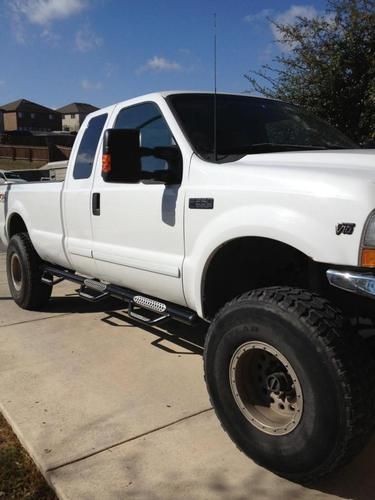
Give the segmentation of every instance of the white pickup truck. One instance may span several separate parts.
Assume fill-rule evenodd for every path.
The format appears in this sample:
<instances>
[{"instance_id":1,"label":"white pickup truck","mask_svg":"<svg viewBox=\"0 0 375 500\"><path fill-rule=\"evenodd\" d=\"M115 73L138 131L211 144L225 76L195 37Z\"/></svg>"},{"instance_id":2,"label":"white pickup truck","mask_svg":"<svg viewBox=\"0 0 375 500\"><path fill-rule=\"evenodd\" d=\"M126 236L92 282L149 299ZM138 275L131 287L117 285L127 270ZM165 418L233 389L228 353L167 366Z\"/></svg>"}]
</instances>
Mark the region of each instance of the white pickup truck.
<instances>
[{"instance_id":1,"label":"white pickup truck","mask_svg":"<svg viewBox=\"0 0 375 500\"><path fill-rule=\"evenodd\" d=\"M20 175L15 172L6 170L0 170L0 185L14 184L23 183L27 182L27 181L21 178Z\"/></svg>"},{"instance_id":2,"label":"white pickup truck","mask_svg":"<svg viewBox=\"0 0 375 500\"><path fill-rule=\"evenodd\" d=\"M375 368L367 341L357 325L373 315L375 292L375 151L361 149L335 129L293 105L278 101L241 95L182 92L165 92L147 95L105 108L89 115L77 135L64 183L34 183L0 186L0 237L7 247L7 274L11 293L18 306L31 310L47 305L53 286L64 278L80 284L80 296L95 302L111 295L128 303L128 314L142 324L157 324L172 318L192 325L199 317L210 323L204 351L205 376L211 401L222 424L237 446L255 461L278 474L297 481L308 481L325 475L350 459L364 445L374 425Z\"/></svg>"}]
</instances>

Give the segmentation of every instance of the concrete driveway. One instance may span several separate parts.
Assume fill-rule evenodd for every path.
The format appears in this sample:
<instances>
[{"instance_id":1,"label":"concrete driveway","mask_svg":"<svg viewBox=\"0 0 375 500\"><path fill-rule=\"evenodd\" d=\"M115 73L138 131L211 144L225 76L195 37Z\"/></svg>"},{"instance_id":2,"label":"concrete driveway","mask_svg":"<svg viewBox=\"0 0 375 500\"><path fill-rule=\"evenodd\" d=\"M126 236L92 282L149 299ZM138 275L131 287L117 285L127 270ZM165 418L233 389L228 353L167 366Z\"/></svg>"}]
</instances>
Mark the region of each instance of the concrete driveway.
<instances>
[{"instance_id":1,"label":"concrete driveway","mask_svg":"<svg viewBox=\"0 0 375 500\"><path fill-rule=\"evenodd\" d=\"M298 498L308 499L345 498L374 499L375 442L369 444L368 448L354 462L326 481L306 488L282 479L257 466L238 451L222 430L209 404L202 373L202 347L204 328L193 329L172 323L165 328L139 328L124 316L122 303L110 302L98 306L78 300L72 285L64 283L56 287L50 305L43 312L28 312L18 309L10 298L5 275L5 254L0 252L0 408L31 455L59 496L64 499L143 499L147 500L186 499L275 499Z\"/></svg>"}]
</instances>

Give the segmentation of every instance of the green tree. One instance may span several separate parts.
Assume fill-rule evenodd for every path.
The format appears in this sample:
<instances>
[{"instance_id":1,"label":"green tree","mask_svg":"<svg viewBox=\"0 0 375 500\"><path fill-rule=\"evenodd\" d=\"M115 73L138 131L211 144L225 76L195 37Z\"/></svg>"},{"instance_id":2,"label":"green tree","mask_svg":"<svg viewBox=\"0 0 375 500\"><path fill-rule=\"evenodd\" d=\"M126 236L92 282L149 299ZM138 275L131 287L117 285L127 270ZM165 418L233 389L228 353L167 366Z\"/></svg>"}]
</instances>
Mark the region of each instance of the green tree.
<instances>
[{"instance_id":1,"label":"green tree","mask_svg":"<svg viewBox=\"0 0 375 500\"><path fill-rule=\"evenodd\" d=\"M312 19L299 16L293 24L285 25L272 21L279 34L279 41L284 49L274 60L274 67L265 64L257 71L252 71L245 76L250 83L252 90L269 97L274 97L303 106L325 119L356 141L362 142L375 141L375 0L329 0L325 14Z\"/></svg>"}]
</instances>

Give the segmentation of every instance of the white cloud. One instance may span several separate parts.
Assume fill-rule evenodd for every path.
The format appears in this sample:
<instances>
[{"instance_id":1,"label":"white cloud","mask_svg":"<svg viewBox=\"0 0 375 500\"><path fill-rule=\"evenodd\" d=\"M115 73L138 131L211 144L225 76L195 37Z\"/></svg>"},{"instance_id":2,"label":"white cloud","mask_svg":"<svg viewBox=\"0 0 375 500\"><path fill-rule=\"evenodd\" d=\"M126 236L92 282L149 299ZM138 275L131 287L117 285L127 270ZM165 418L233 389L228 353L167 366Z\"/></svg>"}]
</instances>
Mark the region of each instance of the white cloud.
<instances>
[{"instance_id":1,"label":"white cloud","mask_svg":"<svg viewBox=\"0 0 375 500\"><path fill-rule=\"evenodd\" d=\"M18 43L23 44L26 42L26 36L24 27L24 23L22 22L20 14L16 12L13 8L12 4L9 2L10 13L11 23L11 29L14 36Z\"/></svg>"},{"instance_id":2,"label":"white cloud","mask_svg":"<svg viewBox=\"0 0 375 500\"><path fill-rule=\"evenodd\" d=\"M88 25L84 25L76 34L75 39L75 45L78 51L83 52L87 52L98 47L102 45L103 40L93 31L91 29Z\"/></svg>"},{"instance_id":3,"label":"white cloud","mask_svg":"<svg viewBox=\"0 0 375 500\"><path fill-rule=\"evenodd\" d=\"M81 81L81 87L85 90L89 90L87 91L94 90L98 90L102 89L102 83L100 82L94 82L87 79L85 79Z\"/></svg>"},{"instance_id":4,"label":"white cloud","mask_svg":"<svg viewBox=\"0 0 375 500\"><path fill-rule=\"evenodd\" d=\"M107 62L104 67L104 74L106 77L107 78L111 78L113 75L118 69L118 65L110 62Z\"/></svg>"},{"instance_id":5,"label":"white cloud","mask_svg":"<svg viewBox=\"0 0 375 500\"><path fill-rule=\"evenodd\" d=\"M246 16L244 17L244 21L250 24L255 25L269 21L269 25L273 35L274 39L278 44L279 48L284 51L291 51L295 45L284 43L284 38L282 34L279 30L276 25L291 25L297 22L298 18L304 18L311 19L322 15L322 13L318 12L314 6L310 5L292 5L286 10L282 12L267 8ZM268 59L272 51L270 47L267 47L261 55L261 59ZM325 19L329 22L328 16L324 15Z\"/></svg>"},{"instance_id":6,"label":"white cloud","mask_svg":"<svg viewBox=\"0 0 375 500\"><path fill-rule=\"evenodd\" d=\"M275 22L279 24L294 24L297 20L297 18L301 17L311 19L318 16L318 12L313 5L298 5L300 6L293 5L287 10L283 12L278 14L275 18Z\"/></svg>"},{"instance_id":7,"label":"white cloud","mask_svg":"<svg viewBox=\"0 0 375 500\"><path fill-rule=\"evenodd\" d=\"M289 9L279 14L273 19L276 24L283 25L288 25L295 24L299 18L303 18L312 19L319 16L319 12L311 5L292 5ZM283 36L280 32L276 25L271 23L271 29L273 33L274 37L277 42L283 42ZM293 45L289 44L282 43L280 46L283 51L289 51L293 49Z\"/></svg>"},{"instance_id":8,"label":"white cloud","mask_svg":"<svg viewBox=\"0 0 375 500\"><path fill-rule=\"evenodd\" d=\"M87 7L88 3L87 0L9 0L8 4L12 12L19 19L23 17L27 19L30 22L36 24L45 25L55 20L67 18L77 13Z\"/></svg>"},{"instance_id":9,"label":"white cloud","mask_svg":"<svg viewBox=\"0 0 375 500\"><path fill-rule=\"evenodd\" d=\"M41 32L40 37L45 41L53 46L57 46L59 41L61 40L61 36L58 34L46 28Z\"/></svg>"},{"instance_id":10,"label":"white cloud","mask_svg":"<svg viewBox=\"0 0 375 500\"><path fill-rule=\"evenodd\" d=\"M174 61L170 61L163 57L155 56L148 60L145 65L138 69L142 72L145 71L178 71L182 69L182 66L178 63Z\"/></svg>"},{"instance_id":11,"label":"white cloud","mask_svg":"<svg viewBox=\"0 0 375 500\"><path fill-rule=\"evenodd\" d=\"M258 59L260 63L265 64L271 61L273 56L273 51L274 45L275 44L269 43L260 51L258 55Z\"/></svg>"},{"instance_id":12,"label":"white cloud","mask_svg":"<svg viewBox=\"0 0 375 500\"><path fill-rule=\"evenodd\" d=\"M254 14L250 14L244 17L244 21L251 24L256 24L262 22L266 20L271 16L274 11L271 9L264 9Z\"/></svg>"}]
</instances>

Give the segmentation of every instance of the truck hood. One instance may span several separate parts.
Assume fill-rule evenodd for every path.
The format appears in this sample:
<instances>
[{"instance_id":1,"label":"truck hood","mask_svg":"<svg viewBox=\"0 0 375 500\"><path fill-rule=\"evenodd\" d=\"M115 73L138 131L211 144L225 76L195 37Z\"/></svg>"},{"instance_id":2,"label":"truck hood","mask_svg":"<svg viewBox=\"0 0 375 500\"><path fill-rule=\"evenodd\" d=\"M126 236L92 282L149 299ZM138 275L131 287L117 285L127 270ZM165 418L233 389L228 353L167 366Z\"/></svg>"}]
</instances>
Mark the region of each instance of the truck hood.
<instances>
[{"instance_id":1,"label":"truck hood","mask_svg":"<svg viewBox=\"0 0 375 500\"><path fill-rule=\"evenodd\" d=\"M212 199L213 210L197 210L188 212L192 226L199 227L202 219L210 221L211 228L206 228L202 241L210 234L217 238L218 244L245 235L267 238L282 242L297 249L317 262L354 266L358 265L358 254L364 225L369 215L375 208L375 150L326 150L322 151L287 152L248 155L231 163L214 164L193 158L189 178L189 200L195 198L205 200ZM337 234L337 228L347 224L356 228L353 234Z\"/></svg>"},{"instance_id":2,"label":"truck hood","mask_svg":"<svg viewBox=\"0 0 375 500\"><path fill-rule=\"evenodd\" d=\"M248 155L230 164L224 164L228 167L227 174L231 173L232 184L248 184L249 180L255 189L289 192L303 192L319 196L322 189L331 196L360 196L364 189L371 192L371 198L375 207L375 150L331 150L321 151L287 152ZM236 170L237 175L233 175Z\"/></svg>"},{"instance_id":3,"label":"truck hood","mask_svg":"<svg viewBox=\"0 0 375 500\"><path fill-rule=\"evenodd\" d=\"M333 150L315 151L293 152L284 152L248 155L235 162L236 165L243 166L268 166L276 168L299 169L317 169L320 175L325 172L338 175L340 170L345 175L353 174L357 177L362 176L375 179L375 149L354 149L352 150Z\"/></svg>"},{"instance_id":4,"label":"truck hood","mask_svg":"<svg viewBox=\"0 0 375 500\"><path fill-rule=\"evenodd\" d=\"M278 196L286 196L288 200L295 196L299 196L306 200L310 198L318 199L343 200L348 200L365 206L365 210L370 211L375 208L375 150L335 150L292 152L284 152L247 155L234 162L210 165L210 177L215 177L217 184L222 189L251 192L251 197L264 197L268 193L274 198ZM203 171L208 171L206 165Z\"/></svg>"}]
</instances>

